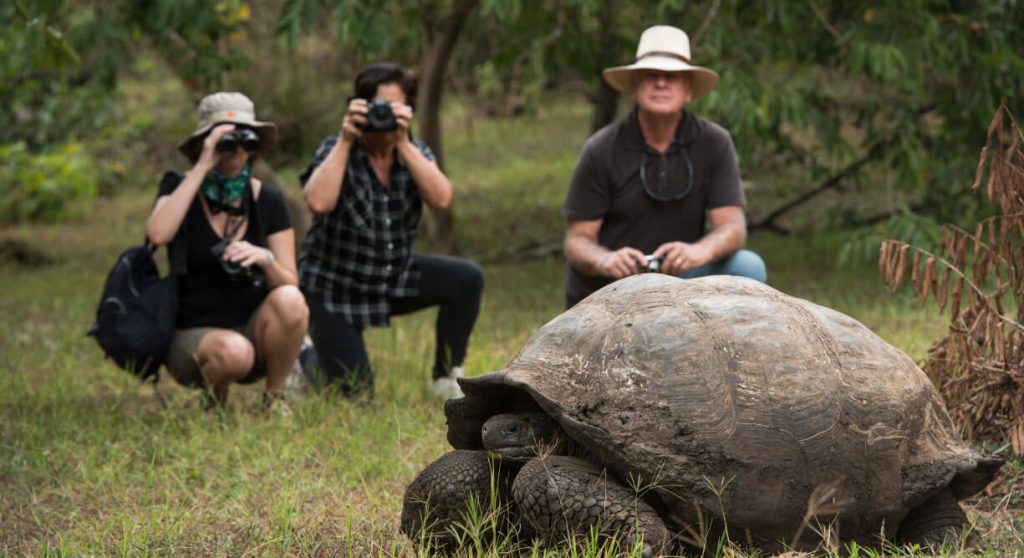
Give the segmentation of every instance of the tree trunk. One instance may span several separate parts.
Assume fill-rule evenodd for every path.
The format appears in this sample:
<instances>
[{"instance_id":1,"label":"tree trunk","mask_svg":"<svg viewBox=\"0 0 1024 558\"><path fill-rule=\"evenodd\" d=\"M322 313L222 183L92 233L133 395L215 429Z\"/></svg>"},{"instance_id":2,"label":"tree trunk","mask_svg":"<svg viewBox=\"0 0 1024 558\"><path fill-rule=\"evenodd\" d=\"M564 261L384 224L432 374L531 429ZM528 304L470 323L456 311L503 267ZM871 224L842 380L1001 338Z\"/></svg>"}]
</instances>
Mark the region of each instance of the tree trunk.
<instances>
[{"instance_id":1,"label":"tree trunk","mask_svg":"<svg viewBox=\"0 0 1024 558\"><path fill-rule=\"evenodd\" d=\"M479 0L459 0L453 7L450 14L439 24L438 33L434 33L433 22L424 22L426 41L422 66L420 87L417 100L417 118L421 137L433 151L440 167L444 170L445 164L440 115L447 66L465 22L479 3ZM454 218L451 208L444 210L427 209L424 223L426 235L433 242L447 248L451 249Z\"/></svg>"},{"instance_id":2,"label":"tree trunk","mask_svg":"<svg viewBox=\"0 0 1024 558\"><path fill-rule=\"evenodd\" d=\"M623 61L617 59L619 52L617 35L619 6L618 0L608 0L602 7L599 13L600 28L602 37L601 43L602 47L597 58L599 66L594 69L599 76L604 67L612 66ZM601 78L596 94L593 98L593 110L591 122L591 133L613 122L616 117L620 94Z\"/></svg>"},{"instance_id":3,"label":"tree trunk","mask_svg":"<svg viewBox=\"0 0 1024 558\"><path fill-rule=\"evenodd\" d=\"M591 122L591 134L614 121L617 115L617 110L620 97L619 92L614 89L602 80L599 86L597 94L593 104L593 110Z\"/></svg>"}]
</instances>

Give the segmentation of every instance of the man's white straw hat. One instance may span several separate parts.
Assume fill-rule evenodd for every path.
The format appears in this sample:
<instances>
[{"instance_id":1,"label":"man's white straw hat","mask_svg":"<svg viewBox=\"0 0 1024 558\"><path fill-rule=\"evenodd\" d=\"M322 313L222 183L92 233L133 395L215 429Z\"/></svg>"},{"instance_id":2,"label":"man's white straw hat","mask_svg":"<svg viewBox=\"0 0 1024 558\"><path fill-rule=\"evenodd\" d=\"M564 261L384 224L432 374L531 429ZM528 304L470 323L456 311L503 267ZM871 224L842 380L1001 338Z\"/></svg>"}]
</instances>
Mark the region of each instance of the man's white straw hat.
<instances>
[{"instance_id":1,"label":"man's white straw hat","mask_svg":"<svg viewBox=\"0 0 1024 558\"><path fill-rule=\"evenodd\" d=\"M689 39L685 32L675 27L664 25L652 26L644 31L640 38L634 64L609 68L603 71L604 79L614 88L622 93L633 94L634 75L639 71L650 70L669 72L688 72L692 80L693 98L699 98L711 92L717 85L720 79L717 73L709 69L691 64L691 55Z\"/></svg>"}]
</instances>

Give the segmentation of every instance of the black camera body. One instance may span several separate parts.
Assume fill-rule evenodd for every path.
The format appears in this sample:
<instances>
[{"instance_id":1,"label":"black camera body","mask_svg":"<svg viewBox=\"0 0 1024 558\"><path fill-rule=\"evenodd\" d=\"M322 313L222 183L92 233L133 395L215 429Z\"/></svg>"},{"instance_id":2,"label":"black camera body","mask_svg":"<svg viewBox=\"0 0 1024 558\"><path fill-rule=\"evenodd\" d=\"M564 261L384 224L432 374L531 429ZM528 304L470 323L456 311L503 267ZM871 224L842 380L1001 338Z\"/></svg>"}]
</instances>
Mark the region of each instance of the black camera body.
<instances>
[{"instance_id":1,"label":"black camera body","mask_svg":"<svg viewBox=\"0 0 1024 558\"><path fill-rule=\"evenodd\" d=\"M387 132L396 131L398 128L397 120L391 108L391 103L383 99L376 99L368 101L366 118L367 122L365 125L359 126L361 130L368 132Z\"/></svg>"},{"instance_id":2,"label":"black camera body","mask_svg":"<svg viewBox=\"0 0 1024 558\"><path fill-rule=\"evenodd\" d=\"M240 145L250 156L258 152L261 145L261 141L259 136L254 130L247 128L236 128L236 129L223 135L218 142L215 149L220 153L234 153Z\"/></svg>"},{"instance_id":3,"label":"black camera body","mask_svg":"<svg viewBox=\"0 0 1024 558\"><path fill-rule=\"evenodd\" d=\"M242 266L241 264L224 259L223 254L227 247L232 241L230 238L225 238L210 248L212 254L220 263L222 268L231 280L238 281L246 280L250 281L253 287L262 287L265 283L265 277L262 269L254 266Z\"/></svg>"},{"instance_id":4,"label":"black camera body","mask_svg":"<svg viewBox=\"0 0 1024 558\"><path fill-rule=\"evenodd\" d=\"M659 272L661 267L662 259L654 256L655 255L644 255L646 263L641 272Z\"/></svg>"}]
</instances>

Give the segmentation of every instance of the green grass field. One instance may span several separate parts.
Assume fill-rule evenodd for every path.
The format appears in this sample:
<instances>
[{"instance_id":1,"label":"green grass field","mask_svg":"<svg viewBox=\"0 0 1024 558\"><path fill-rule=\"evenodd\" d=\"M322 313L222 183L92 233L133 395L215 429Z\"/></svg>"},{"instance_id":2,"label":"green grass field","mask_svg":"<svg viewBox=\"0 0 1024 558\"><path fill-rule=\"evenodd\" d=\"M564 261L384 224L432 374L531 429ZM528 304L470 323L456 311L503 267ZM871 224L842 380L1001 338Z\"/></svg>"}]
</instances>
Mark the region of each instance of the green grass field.
<instances>
[{"instance_id":1,"label":"green grass field","mask_svg":"<svg viewBox=\"0 0 1024 558\"><path fill-rule=\"evenodd\" d=\"M414 554L415 548L397 531L403 489L421 468L448 450L441 404L427 393L434 312L396 319L390 329L371 330L367 337L377 381L377 396L370 402L339 401L313 394L297 404L291 421L264 416L258 404L260 386L234 388L226 414L202 412L198 395L164 380L154 392L106 362L92 340L85 337L105 274L121 248L140 242L152 192L143 188L94 203L81 217L62 225L21 227L0 231L0 238L23 240L52 258L52 264L35 266L0 261L0 552L12 556L337 556L390 556ZM560 241L563 224L558 210L577 152L587 132L588 106L565 100L534 118L499 121L474 120L453 108L447 123L449 167L456 188L457 246L463 254L486 262L487 283L481 317L474 332L466 368L472 376L502 367L537 328L558 314L562 306L562 258L508 259L515 250ZM888 294L872 262L838 270L835 256L843 239L838 235L817 233L794 238L754 235L749 244L767 258L773 287L850 314L919 360L946 325L933 308L920 309L907 293ZM1018 463L1007 497L971 501L967 510L984 543L973 551L951 551L955 555L1021 556L1024 533ZM296 169L278 169L290 194L297 194ZM574 549L575 555L601 556L608 550L594 545ZM508 547L471 550L466 554L509 555ZM856 550L851 555L902 554ZM736 557L734 548L716 552Z\"/></svg>"}]
</instances>

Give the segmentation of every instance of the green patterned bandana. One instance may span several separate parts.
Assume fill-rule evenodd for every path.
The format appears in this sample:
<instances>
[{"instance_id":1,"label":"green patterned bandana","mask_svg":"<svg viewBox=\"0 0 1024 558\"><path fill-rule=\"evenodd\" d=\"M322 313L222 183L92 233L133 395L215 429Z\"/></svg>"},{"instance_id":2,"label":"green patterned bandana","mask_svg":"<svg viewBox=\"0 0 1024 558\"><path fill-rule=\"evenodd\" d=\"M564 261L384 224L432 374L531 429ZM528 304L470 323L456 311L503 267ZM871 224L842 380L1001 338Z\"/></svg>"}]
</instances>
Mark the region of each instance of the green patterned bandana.
<instances>
[{"instance_id":1,"label":"green patterned bandana","mask_svg":"<svg viewBox=\"0 0 1024 558\"><path fill-rule=\"evenodd\" d=\"M205 177L201 187L202 194L210 203L211 209L215 214L226 205L240 198L245 192L252 174L252 163L248 162L237 177L227 177L216 170L211 170Z\"/></svg>"}]
</instances>

